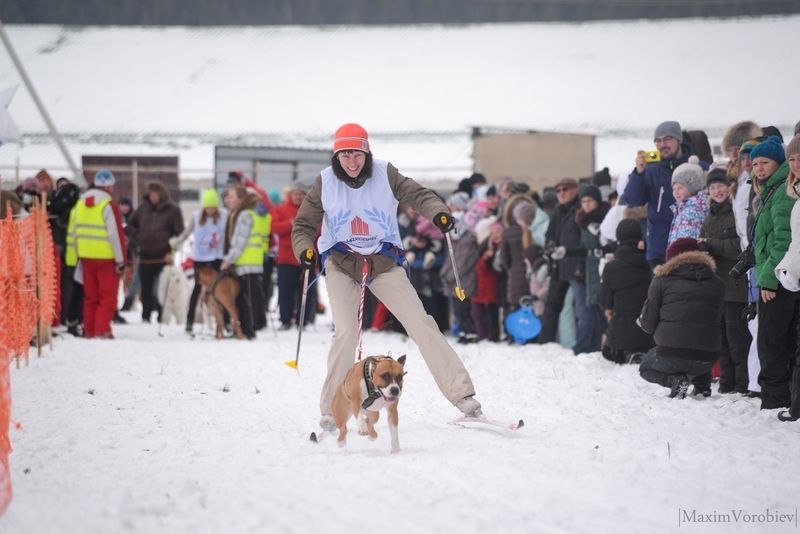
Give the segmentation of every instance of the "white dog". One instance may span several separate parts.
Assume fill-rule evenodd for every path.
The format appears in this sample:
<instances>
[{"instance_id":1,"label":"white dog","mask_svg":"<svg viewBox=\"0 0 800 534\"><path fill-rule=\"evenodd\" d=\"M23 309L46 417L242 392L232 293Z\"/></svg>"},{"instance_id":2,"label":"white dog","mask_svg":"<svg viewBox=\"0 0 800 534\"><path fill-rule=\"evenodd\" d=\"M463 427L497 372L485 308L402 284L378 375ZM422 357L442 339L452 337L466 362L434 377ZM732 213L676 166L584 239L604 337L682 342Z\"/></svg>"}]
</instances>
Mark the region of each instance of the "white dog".
<instances>
[{"instance_id":1,"label":"white dog","mask_svg":"<svg viewBox=\"0 0 800 534\"><path fill-rule=\"evenodd\" d=\"M162 308L162 324L170 324L170 320L173 316L176 324L184 324L187 315L190 292L188 280L185 274L180 268L173 265L166 265L162 271L159 278L158 291L158 300Z\"/></svg>"}]
</instances>

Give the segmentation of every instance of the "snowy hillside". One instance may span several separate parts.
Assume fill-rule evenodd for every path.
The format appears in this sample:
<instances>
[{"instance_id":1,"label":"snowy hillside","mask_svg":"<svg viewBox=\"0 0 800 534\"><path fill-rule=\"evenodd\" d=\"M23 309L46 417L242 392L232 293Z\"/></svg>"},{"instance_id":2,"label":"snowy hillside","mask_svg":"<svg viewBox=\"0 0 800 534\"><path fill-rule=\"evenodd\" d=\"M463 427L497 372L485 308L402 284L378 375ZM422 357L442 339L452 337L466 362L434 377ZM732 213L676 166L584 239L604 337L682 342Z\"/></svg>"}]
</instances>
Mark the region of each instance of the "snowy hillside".
<instances>
[{"instance_id":1,"label":"snowy hillside","mask_svg":"<svg viewBox=\"0 0 800 534\"><path fill-rule=\"evenodd\" d=\"M195 137L202 133L231 136L242 134L271 135L280 142L327 147L331 133L342 122L360 121L374 134L386 135L383 156L410 168L429 167L463 169L470 166L469 126L478 125L598 133L597 163L618 172L629 168L634 151L650 142L654 125L665 119L678 119L685 127L702 128L718 138L724 127L745 118L789 128L797 120L796 91L800 76L789 64L800 16L780 18L611 22L583 24L513 24L476 26L178 28L120 28L33 26L10 26L9 34L59 127L71 136L72 151L97 150L97 143L126 143L129 151L180 153L184 167L211 167L212 145ZM9 109L25 135L47 131L27 92L21 89ZM0 148L0 165L12 164L20 153L24 162L46 157L61 165L57 152L27 154L14 144ZM0 87L21 83L7 55L0 53ZM429 151L416 148L430 140L421 132L447 132L458 137ZM152 134L186 135L153 144ZM623 140L624 150L608 140ZM203 153L192 152L197 145L205 146Z\"/></svg>"},{"instance_id":2,"label":"snowy hillside","mask_svg":"<svg viewBox=\"0 0 800 534\"><path fill-rule=\"evenodd\" d=\"M55 351L12 373L14 417L23 427L11 431L14 499L0 526L2 534L79 533L336 533L388 528L401 533L676 532L682 510L705 514L742 510L747 514L796 513L798 490L796 450L800 426L777 421L774 411L759 412L759 401L715 393L706 400L671 400L664 389L640 380L636 368L611 365L597 354L577 356L555 345L522 347L483 343L458 349L471 373L486 411L498 417L523 417L528 425L511 436L457 428L447 423L458 414L440 395L415 346L394 334L366 334L366 353L408 354L406 384L400 404L400 454L390 455L385 414L380 418L376 443L351 433L347 447L340 450L332 439L312 445L307 436L317 425L317 403L330 341L329 319L324 317L304 335L299 375L282 364L293 356L297 332L263 332L255 342L186 339L178 326L167 328L160 339L154 325L115 326L116 341L57 339ZM688 524L684 520L681 532L789 532L797 524Z\"/></svg>"}]
</instances>

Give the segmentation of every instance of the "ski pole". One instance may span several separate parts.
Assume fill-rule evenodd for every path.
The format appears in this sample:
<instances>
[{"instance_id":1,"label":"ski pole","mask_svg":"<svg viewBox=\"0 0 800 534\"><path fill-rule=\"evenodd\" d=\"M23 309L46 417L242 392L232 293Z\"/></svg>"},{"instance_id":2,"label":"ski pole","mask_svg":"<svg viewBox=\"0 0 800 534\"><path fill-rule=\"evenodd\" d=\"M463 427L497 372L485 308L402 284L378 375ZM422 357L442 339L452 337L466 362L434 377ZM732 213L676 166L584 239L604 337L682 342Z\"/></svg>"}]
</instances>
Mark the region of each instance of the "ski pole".
<instances>
[{"instance_id":1,"label":"ski pole","mask_svg":"<svg viewBox=\"0 0 800 534\"><path fill-rule=\"evenodd\" d=\"M295 359L286 361L284 364L293 369L298 369L301 339L304 323L304 318L307 299L308 283L310 267L304 270L304 277L300 311L297 322L298 322L298 336Z\"/></svg>"},{"instance_id":2,"label":"ski pole","mask_svg":"<svg viewBox=\"0 0 800 534\"><path fill-rule=\"evenodd\" d=\"M466 298L466 294L461 286L456 263L454 255L452 243L449 231L445 235L447 243L456 283L456 288L455 286L454 292L457 298L463 302Z\"/></svg>"}]
</instances>

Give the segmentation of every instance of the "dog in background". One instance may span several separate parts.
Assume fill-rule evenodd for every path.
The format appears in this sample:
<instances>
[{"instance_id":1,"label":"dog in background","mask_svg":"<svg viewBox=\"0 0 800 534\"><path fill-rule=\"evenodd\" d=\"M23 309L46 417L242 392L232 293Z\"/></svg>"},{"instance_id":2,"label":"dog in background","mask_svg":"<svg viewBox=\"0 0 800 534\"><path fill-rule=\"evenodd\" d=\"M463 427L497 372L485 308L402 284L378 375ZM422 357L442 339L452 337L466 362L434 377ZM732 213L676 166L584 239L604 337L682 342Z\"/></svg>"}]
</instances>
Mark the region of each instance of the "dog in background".
<instances>
[{"instance_id":1,"label":"dog in background","mask_svg":"<svg viewBox=\"0 0 800 534\"><path fill-rule=\"evenodd\" d=\"M240 292L240 284L237 278L231 274L221 273L209 267L200 267L196 273L196 277L206 294L206 303L213 309L216 325L216 338L221 340L224 336L224 324L223 309L228 312L235 335L238 339L245 339L239 321L238 312L235 301Z\"/></svg>"},{"instance_id":2,"label":"dog in background","mask_svg":"<svg viewBox=\"0 0 800 534\"><path fill-rule=\"evenodd\" d=\"M171 318L174 318L176 324L183 324L187 315L188 303L190 293L188 280L184 272L180 268L173 265L166 265L163 269L159 277L158 288L158 300L162 308L161 319L162 324L170 324Z\"/></svg>"},{"instance_id":3,"label":"dog in background","mask_svg":"<svg viewBox=\"0 0 800 534\"><path fill-rule=\"evenodd\" d=\"M340 447L346 445L347 423L351 415L357 419L360 435L367 435L372 440L378 439L374 426L379 418L379 411L384 407L387 411L391 442L391 452L395 453L400 451L398 432L398 415L397 406L402 390L406 356L402 355L396 361L389 356L371 356L355 364L349 371L335 392L332 403L332 415L339 431L338 442Z\"/></svg>"}]
</instances>

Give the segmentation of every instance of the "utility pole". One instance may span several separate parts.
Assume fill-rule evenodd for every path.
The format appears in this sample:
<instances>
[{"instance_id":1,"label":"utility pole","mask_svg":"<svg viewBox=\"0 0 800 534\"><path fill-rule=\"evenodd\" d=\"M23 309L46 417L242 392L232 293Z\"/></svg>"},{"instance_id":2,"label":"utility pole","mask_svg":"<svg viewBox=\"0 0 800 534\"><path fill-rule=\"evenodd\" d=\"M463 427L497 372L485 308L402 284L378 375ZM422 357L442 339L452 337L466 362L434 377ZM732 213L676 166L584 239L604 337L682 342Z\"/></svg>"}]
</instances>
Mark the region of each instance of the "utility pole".
<instances>
[{"instance_id":1,"label":"utility pole","mask_svg":"<svg viewBox=\"0 0 800 534\"><path fill-rule=\"evenodd\" d=\"M73 160L63 140L54 123L48 113L24 67L15 51L9 38L5 30L2 20L0 20L0 40L2 40L4 45L27 89L38 109L59 149L66 160L74 175L74 179L81 185L85 185L85 178L82 173Z\"/></svg>"}]
</instances>

